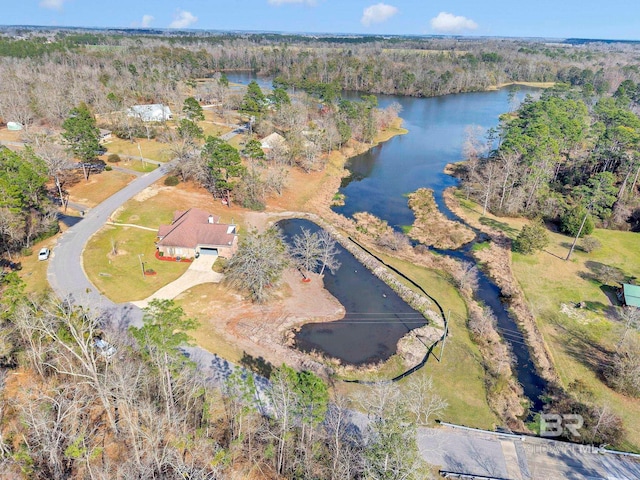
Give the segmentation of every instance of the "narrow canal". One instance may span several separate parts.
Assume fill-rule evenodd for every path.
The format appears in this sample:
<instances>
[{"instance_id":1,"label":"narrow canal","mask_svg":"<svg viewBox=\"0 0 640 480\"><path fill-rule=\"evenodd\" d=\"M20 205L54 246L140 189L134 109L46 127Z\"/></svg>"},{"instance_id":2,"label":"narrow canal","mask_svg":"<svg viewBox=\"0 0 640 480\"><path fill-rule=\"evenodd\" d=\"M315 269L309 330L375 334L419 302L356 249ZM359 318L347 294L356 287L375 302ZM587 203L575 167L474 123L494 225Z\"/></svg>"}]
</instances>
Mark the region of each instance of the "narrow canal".
<instances>
[{"instance_id":1,"label":"narrow canal","mask_svg":"<svg viewBox=\"0 0 640 480\"><path fill-rule=\"evenodd\" d=\"M380 108L396 102L402 106L401 117L408 134L395 137L350 160L346 165L351 174L343 180L339 192L345 196L345 205L333 208L337 212L350 218L355 212L366 211L386 221L397 229L413 224L414 216L407 203L406 195L422 187L431 188L440 209L448 218L460 220L444 205L443 193L446 188L457 184L457 179L443 172L446 165L463 159L462 149L468 126L479 126L485 131L498 125L500 115L510 110L528 94L537 95L539 90L522 88L515 93L505 89L495 91L458 94L432 98L419 98L382 95L378 97ZM522 334L501 300L499 288L481 271L476 298L491 308L498 320L498 331L515 356L514 371L534 412L542 408L540 397L547 384L537 373ZM299 333L300 345L312 345L315 349L331 354L337 341L354 346L359 337L349 335L349 330L337 322L320 325L316 324ZM439 252L462 260L476 262L464 247L460 250ZM229 75L231 81L245 84L255 77L248 73ZM350 363L358 363L353 356L336 357ZM357 94L346 92L345 98L357 98ZM261 79L261 86L268 85L269 79ZM313 342L308 344L309 336L313 336ZM311 335L311 330L321 332ZM362 295L359 290L354 295ZM437 292L432 293L437 299Z\"/></svg>"}]
</instances>

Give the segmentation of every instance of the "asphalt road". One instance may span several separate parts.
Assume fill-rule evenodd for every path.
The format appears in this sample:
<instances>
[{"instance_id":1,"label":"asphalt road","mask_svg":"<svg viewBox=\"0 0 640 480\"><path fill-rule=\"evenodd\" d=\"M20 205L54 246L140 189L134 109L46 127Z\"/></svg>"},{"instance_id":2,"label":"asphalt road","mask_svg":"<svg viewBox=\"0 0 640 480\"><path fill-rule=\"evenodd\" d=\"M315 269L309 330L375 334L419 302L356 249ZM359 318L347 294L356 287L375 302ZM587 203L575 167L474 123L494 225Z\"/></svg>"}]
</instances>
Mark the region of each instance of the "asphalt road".
<instances>
[{"instance_id":1,"label":"asphalt road","mask_svg":"<svg viewBox=\"0 0 640 480\"><path fill-rule=\"evenodd\" d=\"M507 437L491 433L440 427L435 429L419 428L418 433L418 443L421 455L425 461L449 471L496 478L520 480L539 479L640 479L640 464L630 458L582 449L575 445L533 438ZM82 253L88 240L101 228L118 207L162 177L172 166L172 162L137 178L124 188L87 212L83 218L68 229L59 239L50 256L47 275L49 282L59 298L69 298L78 303L102 311L110 312L112 319L121 328L126 328L130 325L141 326L143 313L141 309L129 303L117 304L102 295L88 279L82 267ZM182 350L198 364L199 368L211 383L219 383L233 371L235 365L199 347L187 347ZM268 413L269 408L265 393L269 380L255 376L258 389L258 400L264 413ZM367 423L367 418L354 412L352 422L363 431Z\"/></svg>"},{"instance_id":2,"label":"asphalt road","mask_svg":"<svg viewBox=\"0 0 640 480\"><path fill-rule=\"evenodd\" d=\"M89 280L84 271L82 264L82 253L88 240L103 226L113 212L128 200L158 180L171 169L173 161L151 172L137 178L124 188L105 200L100 204L86 212L84 217L62 234L52 252L48 267L47 276L49 282L53 289L60 298L70 298L79 303L103 310L112 311L121 325L141 325L142 311L138 308L130 304L116 304L101 294Z\"/></svg>"},{"instance_id":3,"label":"asphalt road","mask_svg":"<svg viewBox=\"0 0 640 480\"><path fill-rule=\"evenodd\" d=\"M436 428L418 428L417 441L422 458L433 465L438 465L442 470L471 476L475 475L490 478L521 480L593 480L597 479L618 480L632 480L640 478L640 465L637 458L615 454L593 447L528 436L509 435L468 429L443 426Z\"/></svg>"}]
</instances>

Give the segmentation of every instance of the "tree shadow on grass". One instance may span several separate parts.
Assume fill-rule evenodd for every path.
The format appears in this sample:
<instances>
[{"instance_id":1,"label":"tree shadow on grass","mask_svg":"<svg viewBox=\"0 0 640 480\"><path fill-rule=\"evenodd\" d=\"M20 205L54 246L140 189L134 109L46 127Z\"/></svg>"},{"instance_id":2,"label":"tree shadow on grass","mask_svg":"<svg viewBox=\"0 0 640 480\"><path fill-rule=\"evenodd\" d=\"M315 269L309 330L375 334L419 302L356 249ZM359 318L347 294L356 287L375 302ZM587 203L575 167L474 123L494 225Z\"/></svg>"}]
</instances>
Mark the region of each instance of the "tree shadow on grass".
<instances>
[{"instance_id":1,"label":"tree shadow on grass","mask_svg":"<svg viewBox=\"0 0 640 480\"><path fill-rule=\"evenodd\" d=\"M621 269L617 267L594 261L588 261L584 263L588 270L587 272L579 272L579 276L584 279L590 281L594 281L610 288L614 288L622 283L630 283L637 279L636 278L627 274Z\"/></svg>"},{"instance_id":2,"label":"tree shadow on grass","mask_svg":"<svg viewBox=\"0 0 640 480\"><path fill-rule=\"evenodd\" d=\"M479 222L483 225L491 227L497 229L506 233L510 237L514 238L519 234L519 230L511 226L507 223L498 221L487 217L480 217Z\"/></svg>"},{"instance_id":3,"label":"tree shadow on grass","mask_svg":"<svg viewBox=\"0 0 640 480\"><path fill-rule=\"evenodd\" d=\"M240 361L240 364L255 373L265 378L269 379L274 368L272 364L260 356L258 357L254 357L243 350L243 355Z\"/></svg>"},{"instance_id":4,"label":"tree shadow on grass","mask_svg":"<svg viewBox=\"0 0 640 480\"><path fill-rule=\"evenodd\" d=\"M605 374L609 366L613 353L583 332L567 329L563 324L557 324L557 328L561 331L563 344L566 352L575 359L595 373L601 381L606 382Z\"/></svg>"}]
</instances>

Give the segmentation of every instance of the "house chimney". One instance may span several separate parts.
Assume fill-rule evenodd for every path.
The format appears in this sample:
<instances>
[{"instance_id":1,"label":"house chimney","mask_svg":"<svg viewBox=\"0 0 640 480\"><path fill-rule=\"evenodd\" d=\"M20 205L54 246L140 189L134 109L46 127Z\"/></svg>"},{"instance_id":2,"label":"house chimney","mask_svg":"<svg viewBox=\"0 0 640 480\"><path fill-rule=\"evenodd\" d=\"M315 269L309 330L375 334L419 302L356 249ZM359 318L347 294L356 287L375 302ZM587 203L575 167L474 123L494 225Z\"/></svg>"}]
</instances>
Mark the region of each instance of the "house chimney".
<instances>
[{"instance_id":1,"label":"house chimney","mask_svg":"<svg viewBox=\"0 0 640 480\"><path fill-rule=\"evenodd\" d=\"M211 224L215 223L214 221L214 217L213 215L209 215L208 219L208 223Z\"/></svg>"}]
</instances>

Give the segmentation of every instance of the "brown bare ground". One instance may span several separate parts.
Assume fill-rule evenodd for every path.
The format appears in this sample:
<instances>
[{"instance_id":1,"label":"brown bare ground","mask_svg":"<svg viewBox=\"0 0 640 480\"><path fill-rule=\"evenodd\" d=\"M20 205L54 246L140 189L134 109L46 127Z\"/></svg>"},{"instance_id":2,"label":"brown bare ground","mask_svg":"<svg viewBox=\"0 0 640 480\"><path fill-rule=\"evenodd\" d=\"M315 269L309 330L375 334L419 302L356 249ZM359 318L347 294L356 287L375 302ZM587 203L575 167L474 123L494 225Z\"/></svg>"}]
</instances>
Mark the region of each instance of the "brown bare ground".
<instances>
[{"instance_id":1,"label":"brown bare ground","mask_svg":"<svg viewBox=\"0 0 640 480\"><path fill-rule=\"evenodd\" d=\"M285 362L298 368L311 370L326 377L330 372L327 367L292 347L292 338L295 328L310 322L327 322L337 320L344 316L344 308L323 286L321 279L318 275L311 275L312 281L303 284L301 275L294 268L284 272L282 284L266 304L256 304L242 298L240 294L222 284L209 284L177 297L188 315L197 316L202 323L200 331L196 336L196 341L206 330L210 329L240 350L251 353L252 357L261 357L276 366Z\"/></svg>"}]
</instances>

